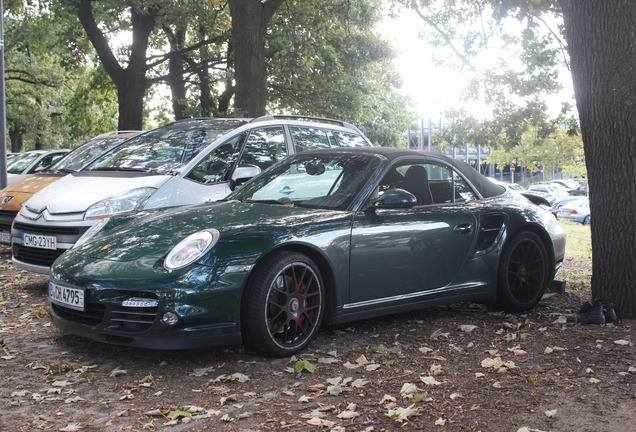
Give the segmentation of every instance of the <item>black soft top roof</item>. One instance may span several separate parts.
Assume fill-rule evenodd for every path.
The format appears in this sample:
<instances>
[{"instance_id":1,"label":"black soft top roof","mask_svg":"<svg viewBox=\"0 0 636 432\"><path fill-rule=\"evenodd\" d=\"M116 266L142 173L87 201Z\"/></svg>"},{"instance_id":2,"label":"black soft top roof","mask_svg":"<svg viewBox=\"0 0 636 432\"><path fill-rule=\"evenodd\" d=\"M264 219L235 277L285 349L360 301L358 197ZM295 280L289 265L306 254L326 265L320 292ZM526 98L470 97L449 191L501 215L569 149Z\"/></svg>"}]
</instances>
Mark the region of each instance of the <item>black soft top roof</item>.
<instances>
[{"instance_id":1,"label":"black soft top roof","mask_svg":"<svg viewBox=\"0 0 636 432\"><path fill-rule=\"evenodd\" d=\"M483 197L486 198L500 195L504 193L506 189L505 187L494 183L465 162L445 156L439 153L430 151L420 151L400 148L388 147L371 147L365 148L357 147L355 148L343 148L327 149L302 152L303 156L309 153L357 153L376 154L385 158L392 162L397 159L409 157L423 157L433 160L442 161L452 166L471 182Z\"/></svg>"}]
</instances>

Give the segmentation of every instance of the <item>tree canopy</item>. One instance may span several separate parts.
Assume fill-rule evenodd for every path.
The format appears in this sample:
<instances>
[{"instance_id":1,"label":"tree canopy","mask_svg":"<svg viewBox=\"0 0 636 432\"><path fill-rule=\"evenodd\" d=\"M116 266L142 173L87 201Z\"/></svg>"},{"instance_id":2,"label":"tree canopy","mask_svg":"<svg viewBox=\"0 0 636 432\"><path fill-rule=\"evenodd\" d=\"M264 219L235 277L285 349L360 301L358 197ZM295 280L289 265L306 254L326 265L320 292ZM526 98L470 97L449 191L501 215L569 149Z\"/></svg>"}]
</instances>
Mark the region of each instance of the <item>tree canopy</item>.
<instances>
[{"instance_id":1,"label":"tree canopy","mask_svg":"<svg viewBox=\"0 0 636 432\"><path fill-rule=\"evenodd\" d=\"M255 93L254 83L241 81L236 50L243 52L245 42L237 40L236 27L251 29L248 21L237 24L237 19L247 19L241 9L269 5L262 42L262 58L256 53L266 78L260 85L265 98L251 115L265 114L262 105L265 101L268 113L289 113L342 119L358 125L379 145L397 145L402 131L414 121L407 98L399 95L400 79L391 62L394 54L392 47L375 32L374 27L381 18L381 2L374 0L312 2L280 2L200 0L185 3L173 0L139 1L41 0L35 8L25 2L13 1L18 32L49 32L37 50L30 46L29 53L43 56L38 61L51 63L56 69L43 74L64 86L67 94L53 105L65 109L60 115L63 131L56 131L62 142L69 136L85 138L91 134L113 129L137 129L172 120L195 116L244 116L249 114L245 97L238 92ZM8 123L30 141L35 134L32 121L21 128L18 116L12 114ZM43 82L26 83L29 90L42 96L46 94ZM18 51L11 49L7 56L9 65L18 60ZM32 21L42 22L41 26L27 26ZM19 88L9 82L10 92ZM58 86L52 93L61 96ZM45 138L45 145L50 147L52 142Z\"/></svg>"}]
</instances>

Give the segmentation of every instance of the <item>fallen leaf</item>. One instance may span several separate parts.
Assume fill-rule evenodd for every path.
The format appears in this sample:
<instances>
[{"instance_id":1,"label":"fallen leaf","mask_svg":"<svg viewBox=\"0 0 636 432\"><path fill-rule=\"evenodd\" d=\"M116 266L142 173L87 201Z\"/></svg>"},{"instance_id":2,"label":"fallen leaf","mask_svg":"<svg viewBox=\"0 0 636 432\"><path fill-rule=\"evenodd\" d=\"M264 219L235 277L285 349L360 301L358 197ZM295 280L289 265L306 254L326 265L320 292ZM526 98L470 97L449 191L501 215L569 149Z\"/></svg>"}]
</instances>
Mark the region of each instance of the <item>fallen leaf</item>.
<instances>
[{"instance_id":1,"label":"fallen leaf","mask_svg":"<svg viewBox=\"0 0 636 432\"><path fill-rule=\"evenodd\" d=\"M322 419L315 417L307 421L308 424L321 427L331 428L336 424L332 421L326 420L327 419Z\"/></svg>"},{"instance_id":2,"label":"fallen leaf","mask_svg":"<svg viewBox=\"0 0 636 432\"><path fill-rule=\"evenodd\" d=\"M420 376L420 380L425 384L430 385L439 385L442 383L438 381L433 377L431 376Z\"/></svg>"},{"instance_id":3,"label":"fallen leaf","mask_svg":"<svg viewBox=\"0 0 636 432\"><path fill-rule=\"evenodd\" d=\"M440 417L435 421L435 425L442 426L444 426L446 423L446 419L444 419Z\"/></svg>"},{"instance_id":4,"label":"fallen leaf","mask_svg":"<svg viewBox=\"0 0 636 432\"><path fill-rule=\"evenodd\" d=\"M555 418L557 413L557 409L553 409L555 410L549 410L545 411L545 415L550 418Z\"/></svg>"},{"instance_id":5,"label":"fallen leaf","mask_svg":"<svg viewBox=\"0 0 636 432\"><path fill-rule=\"evenodd\" d=\"M477 326L475 325L460 325L459 327L462 332L470 333L471 332L477 328Z\"/></svg>"},{"instance_id":6,"label":"fallen leaf","mask_svg":"<svg viewBox=\"0 0 636 432\"><path fill-rule=\"evenodd\" d=\"M620 339L621 340L615 340L614 343L618 345L629 345L630 343L629 341Z\"/></svg>"},{"instance_id":7,"label":"fallen leaf","mask_svg":"<svg viewBox=\"0 0 636 432\"><path fill-rule=\"evenodd\" d=\"M115 377L119 375L127 374L127 371L116 368L111 372L109 376L111 377Z\"/></svg>"}]
</instances>

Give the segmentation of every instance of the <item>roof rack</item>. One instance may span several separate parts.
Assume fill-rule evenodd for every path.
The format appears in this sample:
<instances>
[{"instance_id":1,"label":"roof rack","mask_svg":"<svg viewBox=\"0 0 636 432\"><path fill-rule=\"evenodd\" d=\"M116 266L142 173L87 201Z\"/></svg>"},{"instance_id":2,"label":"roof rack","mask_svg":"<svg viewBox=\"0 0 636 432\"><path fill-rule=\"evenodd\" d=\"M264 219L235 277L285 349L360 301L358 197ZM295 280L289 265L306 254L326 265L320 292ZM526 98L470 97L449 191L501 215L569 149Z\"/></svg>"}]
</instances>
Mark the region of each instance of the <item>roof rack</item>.
<instances>
[{"instance_id":1,"label":"roof rack","mask_svg":"<svg viewBox=\"0 0 636 432\"><path fill-rule=\"evenodd\" d=\"M113 130L115 131L111 131L103 133L91 138L92 139L97 139L106 137L113 134L120 133L143 132L144 131L136 130Z\"/></svg>"},{"instance_id":2,"label":"roof rack","mask_svg":"<svg viewBox=\"0 0 636 432\"><path fill-rule=\"evenodd\" d=\"M361 134L363 133L355 126L349 123L342 121L333 119L317 117L301 115L268 115L256 118L250 121L253 122L266 121L278 119L301 120L307 120L334 124L351 129Z\"/></svg>"}]
</instances>

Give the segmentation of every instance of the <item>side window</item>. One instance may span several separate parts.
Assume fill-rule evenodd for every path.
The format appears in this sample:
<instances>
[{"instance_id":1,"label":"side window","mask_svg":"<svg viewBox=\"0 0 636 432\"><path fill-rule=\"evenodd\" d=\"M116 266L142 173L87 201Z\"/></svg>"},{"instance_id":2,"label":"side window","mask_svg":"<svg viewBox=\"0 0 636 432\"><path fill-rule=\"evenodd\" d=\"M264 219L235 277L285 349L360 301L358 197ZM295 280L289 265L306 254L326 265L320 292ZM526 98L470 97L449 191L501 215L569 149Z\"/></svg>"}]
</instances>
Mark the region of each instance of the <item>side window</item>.
<instances>
[{"instance_id":1,"label":"side window","mask_svg":"<svg viewBox=\"0 0 636 432\"><path fill-rule=\"evenodd\" d=\"M200 183L207 184L219 182L226 180L227 175L238 156L242 145L246 137L246 133L242 133L232 138L218 146L215 150L210 153L186 175L186 178Z\"/></svg>"},{"instance_id":2,"label":"side window","mask_svg":"<svg viewBox=\"0 0 636 432\"><path fill-rule=\"evenodd\" d=\"M455 198L455 202L463 202L472 201L477 199L477 197L473 191L466 183L458 174L454 172L454 184Z\"/></svg>"},{"instance_id":3,"label":"side window","mask_svg":"<svg viewBox=\"0 0 636 432\"><path fill-rule=\"evenodd\" d=\"M361 135L335 131L334 134L337 139L339 146L344 147L369 147L368 143Z\"/></svg>"},{"instance_id":4,"label":"side window","mask_svg":"<svg viewBox=\"0 0 636 432\"><path fill-rule=\"evenodd\" d=\"M280 125L276 127L272 127L252 130L246 144L240 161L239 166L250 165L256 166L263 170L267 168L274 163L284 158L287 154L284 137L283 129Z\"/></svg>"},{"instance_id":5,"label":"side window","mask_svg":"<svg viewBox=\"0 0 636 432\"><path fill-rule=\"evenodd\" d=\"M405 163L392 168L385 176L380 185L379 194L391 188L398 188L406 190L416 197L418 205L443 204L443 203L464 202L476 199L475 194L461 177L449 167L432 163Z\"/></svg>"},{"instance_id":6,"label":"side window","mask_svg":"<svg viewBox=\"0 0 636 432\"><path fill-rule=\"evenodd\" d=\"M315 149L328 148L332 147L328 134L326 131L319 129L303 127L290 127L290 131L296 152Z\"/></svg>"},{"instance_id":7,"label":"side window","mask_svg":"<svg viewBox=\"0 0 636 432\"><path fill-rule=\"evenodd\" d=\"M64 156L64 154L56 153L52 153L54 154L50 154L43 156L38 163L28 172L34 172L39 169L45 168L47 167Z\"/></svg>"}]
</instances>

